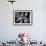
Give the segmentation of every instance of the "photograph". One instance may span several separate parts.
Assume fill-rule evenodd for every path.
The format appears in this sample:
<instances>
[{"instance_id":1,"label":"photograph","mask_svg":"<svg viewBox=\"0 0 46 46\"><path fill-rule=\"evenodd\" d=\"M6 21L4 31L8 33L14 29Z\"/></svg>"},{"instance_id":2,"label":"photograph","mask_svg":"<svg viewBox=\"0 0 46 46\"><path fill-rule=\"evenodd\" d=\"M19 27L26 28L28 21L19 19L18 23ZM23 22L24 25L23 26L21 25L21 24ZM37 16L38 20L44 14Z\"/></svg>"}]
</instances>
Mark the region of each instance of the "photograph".
<instances>
[{"instance_id":1,"label":"photograph","mask_svg":"<svg viewBox=\"0 0 46 46\"><path fill-rule=\"evenodd\" d=\"M32 10L14 10L13 13L13 24L31 24L32 22L31 23L32 19L31 16L32 18Z\"/></svg>"}]
</instances>

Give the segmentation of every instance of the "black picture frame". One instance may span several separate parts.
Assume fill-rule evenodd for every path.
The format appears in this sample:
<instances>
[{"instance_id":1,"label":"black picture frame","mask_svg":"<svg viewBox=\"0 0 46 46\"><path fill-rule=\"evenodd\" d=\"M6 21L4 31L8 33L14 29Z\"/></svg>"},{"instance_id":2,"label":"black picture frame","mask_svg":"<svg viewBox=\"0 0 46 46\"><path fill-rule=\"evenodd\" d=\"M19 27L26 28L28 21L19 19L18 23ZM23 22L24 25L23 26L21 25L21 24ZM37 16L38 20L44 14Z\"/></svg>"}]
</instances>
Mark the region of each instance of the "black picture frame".
<instances>
[{"instance_id":1,"label":"black picture frame","mask_svg":"<svg viewBox=\"0 0 46 46\"><path fill-rule=\"evenodd\" d=\"M13 24L16 25L32 25L33 23L33 11L31 10L13 10Z\"/></svg>"}]
</instances>

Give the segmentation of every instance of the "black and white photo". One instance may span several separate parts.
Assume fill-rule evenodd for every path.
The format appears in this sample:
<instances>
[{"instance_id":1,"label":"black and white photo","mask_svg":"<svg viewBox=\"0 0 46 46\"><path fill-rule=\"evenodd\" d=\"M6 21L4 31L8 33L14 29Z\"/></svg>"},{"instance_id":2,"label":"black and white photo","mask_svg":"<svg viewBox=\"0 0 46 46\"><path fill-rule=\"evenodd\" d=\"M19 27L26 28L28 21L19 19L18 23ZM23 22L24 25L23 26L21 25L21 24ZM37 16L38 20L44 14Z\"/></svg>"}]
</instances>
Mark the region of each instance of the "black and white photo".
<instances>
[{"instance_id":1,"label":"black and white photo","mask_svg":"<svg viewBox=\"0 0 46 46\"><path fill-rule=\"evenodd\" d=\"M31 24L31 20L32 14L32 10L14 10L13 13L13 23L16 24Z\"/></svg>"}]
</instances>

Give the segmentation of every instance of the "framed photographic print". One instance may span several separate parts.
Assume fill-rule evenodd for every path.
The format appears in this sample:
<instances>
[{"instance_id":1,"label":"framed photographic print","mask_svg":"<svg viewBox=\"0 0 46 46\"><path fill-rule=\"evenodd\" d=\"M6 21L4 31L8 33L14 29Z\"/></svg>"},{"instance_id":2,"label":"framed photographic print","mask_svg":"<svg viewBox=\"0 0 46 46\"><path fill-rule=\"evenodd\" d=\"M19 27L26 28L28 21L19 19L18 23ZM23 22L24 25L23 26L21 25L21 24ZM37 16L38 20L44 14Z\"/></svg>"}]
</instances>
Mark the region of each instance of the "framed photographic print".
<instances>
[{"instance_id":1,"label":"framed photographic print","mask_svg":"<svg viewBox=\"0 0 46 46\"><path fill-rule=\"evenodd\" d=\"M28 24L32 25L32 10L13 10L13 24L22 25L28 25Z\"/></svg>"}]
</instances>

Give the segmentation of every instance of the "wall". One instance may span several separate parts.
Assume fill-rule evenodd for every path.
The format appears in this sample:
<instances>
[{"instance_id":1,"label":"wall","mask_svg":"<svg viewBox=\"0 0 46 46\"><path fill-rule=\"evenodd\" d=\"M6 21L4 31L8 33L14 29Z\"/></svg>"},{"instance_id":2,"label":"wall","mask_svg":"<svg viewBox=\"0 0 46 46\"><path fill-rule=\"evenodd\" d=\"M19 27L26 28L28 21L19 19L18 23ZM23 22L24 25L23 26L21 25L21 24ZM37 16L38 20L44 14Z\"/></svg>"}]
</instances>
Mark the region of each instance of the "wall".
<instances>
[{"instance_id":1,"label":"wall","mask_svg":"<svg viewBox=\"0 0 46 46\"><path fill-rule=\"evenodd\" d=\"M17 36L18 32L25 32L31 35L31 38L34 40L40 41L41 40L45 41L46 39L46 0L17 0L16 3L15 2L13 6L10 2L9 2L6 0L0 0L0 40L12 40L10 39L14 40L15 40L15 39ZM28 10L32 9L33 11L33 25L31 26L14 26L13 23L13 10L22 10L20 9L24 9Z\"/></svg>"}]
</instances>

